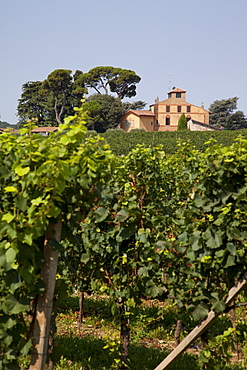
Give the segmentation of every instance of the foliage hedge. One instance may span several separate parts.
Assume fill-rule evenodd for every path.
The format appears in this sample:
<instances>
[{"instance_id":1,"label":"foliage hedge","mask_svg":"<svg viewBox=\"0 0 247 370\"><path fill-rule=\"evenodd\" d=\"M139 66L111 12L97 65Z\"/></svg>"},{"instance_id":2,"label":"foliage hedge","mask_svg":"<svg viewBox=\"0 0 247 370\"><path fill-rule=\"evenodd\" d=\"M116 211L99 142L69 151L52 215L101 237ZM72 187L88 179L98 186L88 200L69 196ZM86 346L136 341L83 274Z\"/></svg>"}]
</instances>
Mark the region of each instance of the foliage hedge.
<instances>
[{"instance_id":1,"label":"foliage hedge","mask_svg":"<svg viewBox=\"0 0 247 370\"><path fill-rule=\"evenodd\" d=\"M111 149L115 155L126 155L140 143L146 147L155 147L162 144L163 149L166 154L174 154L178 148L178 140L189 142L198 150L203 151L210 145L206 143L211 139L215 139L219 145L230 146L237 137L241 136L247 139L247 129L241 129L243 130L229 131L206 131L200 132L196 131L180 132L153 132L135 131L127 133L120 130L115 130L101 134L109 144Z\"/></svg>"}]
</instances>

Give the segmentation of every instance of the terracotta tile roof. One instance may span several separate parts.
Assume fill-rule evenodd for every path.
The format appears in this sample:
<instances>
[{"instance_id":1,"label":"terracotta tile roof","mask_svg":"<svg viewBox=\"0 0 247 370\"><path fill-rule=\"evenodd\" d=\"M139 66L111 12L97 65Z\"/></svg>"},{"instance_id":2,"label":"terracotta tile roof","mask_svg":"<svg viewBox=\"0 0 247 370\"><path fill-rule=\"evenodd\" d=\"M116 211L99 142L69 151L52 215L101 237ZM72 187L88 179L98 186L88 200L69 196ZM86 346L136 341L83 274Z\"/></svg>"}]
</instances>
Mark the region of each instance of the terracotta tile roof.
<instances>
[{"instance_id":1,"label":"terracotta tile roof","mask_svg":"<svg viewBox=\"0 0 247 370\"><path fill-rule=\"evenodd\" d=\"M130 113L134 114L138 116L148 116L153 117L155 116L153 112L150 110L130 110L126 112L125 115L130 114Z\"/></svg>"},{"instance_id":2,"label":"terracotta tile roof","mask_svg":"<svg viewBox=\"0 0 247 370\"><path fill-rule=\"evenodd\" d=\"M19 131L19 130L9 127L5 127L7 128L0 128L0 133L4 133L2 132L6 131L14 133L18 133Z\"/></svg>"},{"instance_id":3,"label":"terracotta tile roof","mask_svg":"<svg viewBox=\"0 0 247 370\"><path fill-rule=\"evenodd\" d=\"M174 92L178 92L185 93L186 91L179 88L174 88L174 89L168 92L168 94Z\"/></svg>"},{"instance_id":4,"label":"terracotta tile roof","mask_svg":"<svg viewBox=\"0 0 247 370\"><path fill-rule=\"evenodd\" d=\"M39 127L37 128L33 129L30 131L34 133L45 132L53 132L58 130L58 127Z\"/></svg>"}]
</instances>

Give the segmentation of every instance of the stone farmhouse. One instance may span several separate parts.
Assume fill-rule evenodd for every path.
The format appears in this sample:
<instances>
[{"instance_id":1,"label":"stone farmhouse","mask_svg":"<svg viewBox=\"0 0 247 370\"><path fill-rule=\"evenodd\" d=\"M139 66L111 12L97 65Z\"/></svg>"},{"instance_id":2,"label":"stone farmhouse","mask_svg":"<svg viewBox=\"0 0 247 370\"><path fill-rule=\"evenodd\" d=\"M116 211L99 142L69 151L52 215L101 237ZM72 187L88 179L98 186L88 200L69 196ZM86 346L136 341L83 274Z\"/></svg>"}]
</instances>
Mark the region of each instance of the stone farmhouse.
<instances>
[{"instance_id":1,"label":"stone farmhouse","mask_svg":"<svg viewBox=\"0 0 247 370\"><path fill-rule=\"evenodd\" d=\"M168 99L161 101L157 98L154 104L150 105L150 110L129 110L120 118L120 128L127 132L131 131L133 129L143 129L146 131L176 131L177 129L179 118L184 113L188 122L188 128L192 131L198 131L219 130L219 129L209 125L209 111L205 109L203 104L199 107L186 101L186 91L179 88L174 88L168 92Z\"/></svg>"}]
</instances>

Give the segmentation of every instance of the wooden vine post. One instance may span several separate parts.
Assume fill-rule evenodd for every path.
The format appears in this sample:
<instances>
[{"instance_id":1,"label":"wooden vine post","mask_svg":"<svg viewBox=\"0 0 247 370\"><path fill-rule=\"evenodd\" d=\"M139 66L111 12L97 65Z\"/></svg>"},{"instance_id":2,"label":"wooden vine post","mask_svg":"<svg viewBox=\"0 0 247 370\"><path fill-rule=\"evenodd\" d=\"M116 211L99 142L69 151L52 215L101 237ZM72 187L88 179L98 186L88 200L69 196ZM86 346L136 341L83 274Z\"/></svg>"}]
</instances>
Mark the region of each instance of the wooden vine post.
<instances>
[{"instance_id":1,"label":"wooden vine post","mask_svg":"<svg viewBox=\"0 0 247 370\"><path fill-rule=\"evenodd\" d=\"M199 337L202 335L217 318L222 312L218 312L210 311L206 319L201 322L203 323L198 324L182 342L153 370L164 370L168 368L172 363L174 363L181 354ZM230 289L228 296L225 303L226 307L230 305L236 298L244 288L247 284L247 272L241 281L238 281L235 286Z\"/></svg>"},{"instance_id":2,"label":"wooden vine post","mask_svg":"<svg viewBox=\"0 0 247 370\"><path fill-rule=\"evenodd\" d=\"M44 294L38 296L35 321L33 335L33 346L31 358L31 364L28 370L44 370L46 362L48 349L50 325L51 318L56 277L58 258L58 251L53 249L50 245L50 240L54 238L59 243L61 239L62 225L62 219L60 215L56 225L49 225L48 230L45 236L44 249L44 264L41 270L41 277L45 286Z\"/></svg>"}]
</instances>

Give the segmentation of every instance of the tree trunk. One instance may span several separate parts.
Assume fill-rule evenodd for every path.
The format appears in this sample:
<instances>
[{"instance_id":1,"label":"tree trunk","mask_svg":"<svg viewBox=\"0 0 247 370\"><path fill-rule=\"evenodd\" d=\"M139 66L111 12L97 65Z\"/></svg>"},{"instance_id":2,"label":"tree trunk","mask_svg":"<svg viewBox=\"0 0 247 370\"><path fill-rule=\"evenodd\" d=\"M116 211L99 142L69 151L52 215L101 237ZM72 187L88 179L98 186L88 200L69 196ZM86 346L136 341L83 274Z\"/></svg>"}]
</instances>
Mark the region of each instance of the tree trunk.
<instances>
[{"instance_id":1,"label":"tree trunk","mask_svg":"<svg viewBox=\"0 0 247 370\"><path fill-rule=\"evenodd\" d=\"M130 338L130 327L129 318L126 314L127 308L125 304L123 303L124 304L120 304L119 308L120 312L120 319L121 323L120 336L121 356L123 363L127 364L128 354L129 350ZM127 368L123 365L122 369L123 369Z\"/></svg>"},{"instance_id":2,"label":"tree trunk","mask_svg":"<svg viewBox=\"0 0 247 370\"><path fill-rule=\"evenodd\" d=\"M60 113L58 113L57 101L57 97L55 97L55 102L54 109L56 117L56 118L58 125L62 124L61 117L62 112L63 112L64 107L63 105L60 111Z\"/></svg>"},{"instance_id":3,"label":"tree trunk","mask_svg":"<svg viewBox=\"0 0 247 370\"><path fill-rule=\"evenodd\" d=\"M175 342L176 347L180 342L180 336L182 329L182 320L177 320L177 322L174 336Z\"/></svg>"},{"instance_id":4,"label":"tree trunk","mask_svg":"<svg viewBox=\"0 0 247 370\"><path fill-rule=\"evenodd\" d=\"M33 346L29 370L44 370L45 367L48 349L49 335L50 325L52 310L56 276L58 257L58 251L51 248L49 241L54 238L59 242L61 238L62 224L62 220L60 216L56 225L49 225L44 244L44 264L41 270L41 278L44 282L45 288L44 294L38 296L36 311L36 316L34 325L33 340Z\"/></svg>"},{"instance_id":5,"label":"tree trunk","mask_svg":"<svg viewBox=\"0 0 247 370\"><path fill-rule=\"evenodd\" d=\"M79 312L77 326L77 330L80 331L83 318L84 318L84 292L81 292L80 297L79 308Z\"/></svg>"},{"instance_id":6,"label":"tree trunk","mask_svg":"<svg viewBox=\"0 0 247 370\"><path fill-rule=\"evenodd\" d=\"M237 331L236 322L236 311L235 307L231 309L230 314L230 318L234 332L233 336L234 340L234 344L235 350L237 354L237 356L238 362L242 357L242 350L238 342L237 334L236 329Z\"/></svg>"}]
</instances>

